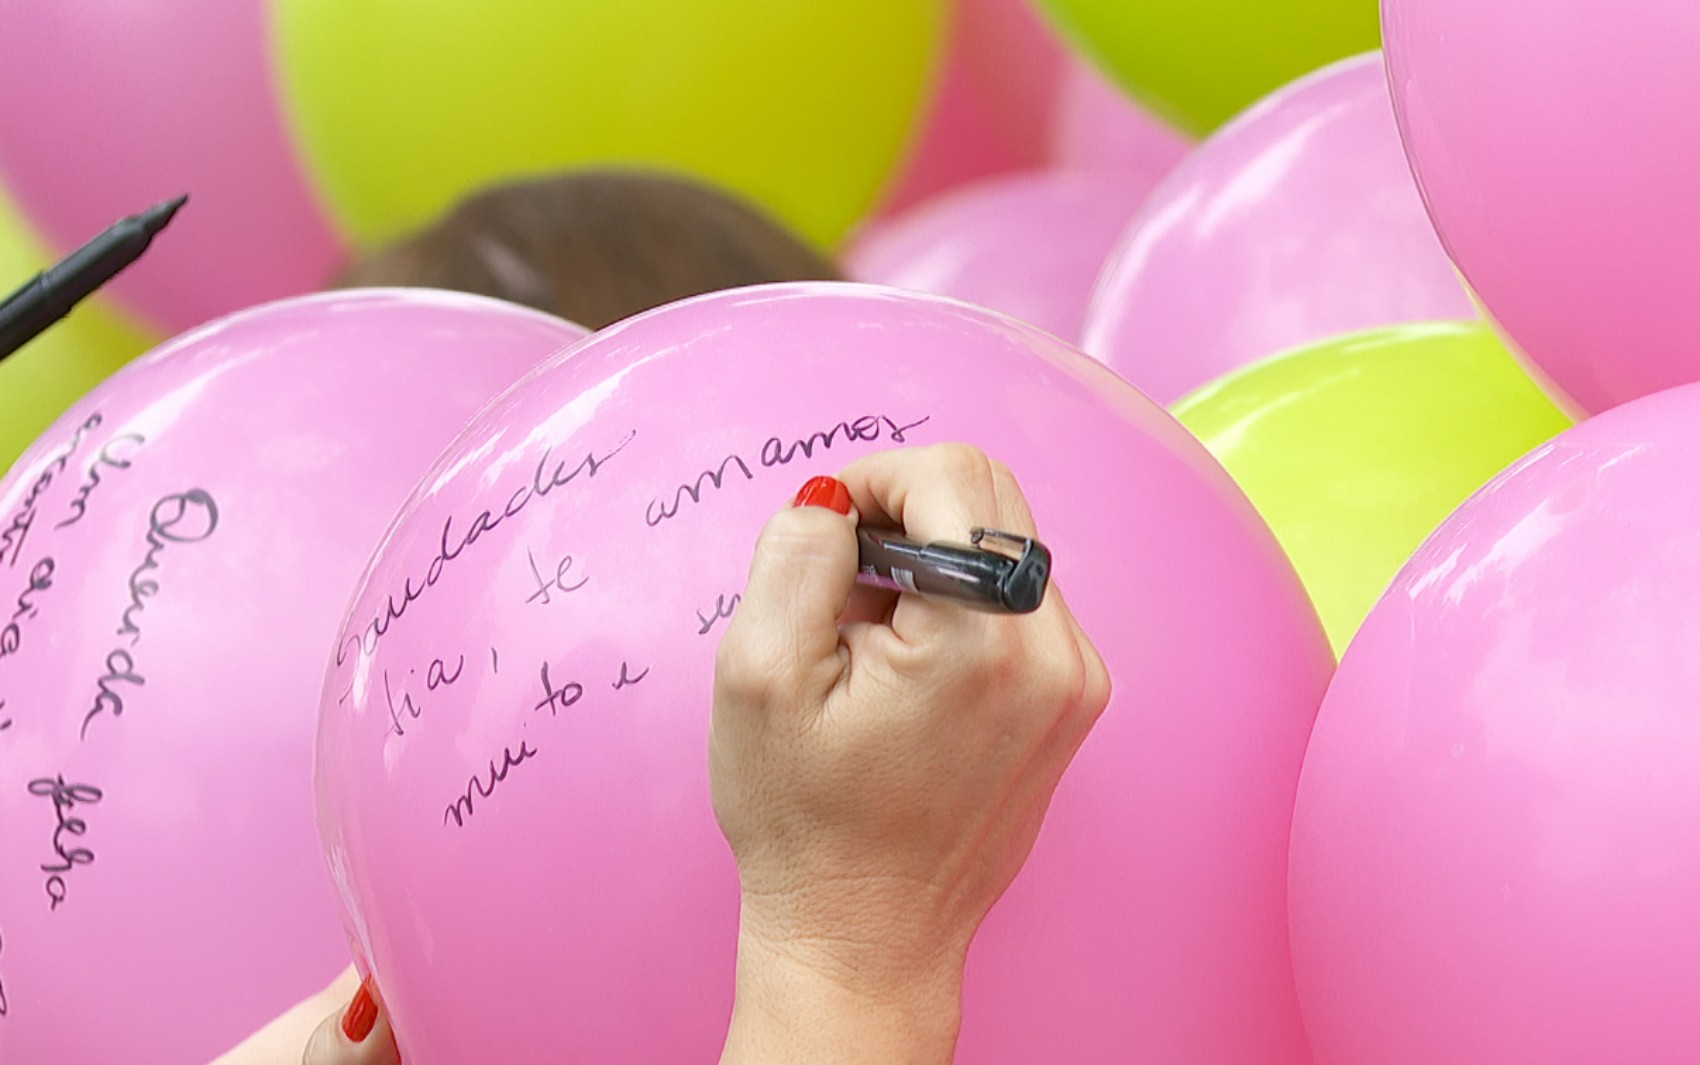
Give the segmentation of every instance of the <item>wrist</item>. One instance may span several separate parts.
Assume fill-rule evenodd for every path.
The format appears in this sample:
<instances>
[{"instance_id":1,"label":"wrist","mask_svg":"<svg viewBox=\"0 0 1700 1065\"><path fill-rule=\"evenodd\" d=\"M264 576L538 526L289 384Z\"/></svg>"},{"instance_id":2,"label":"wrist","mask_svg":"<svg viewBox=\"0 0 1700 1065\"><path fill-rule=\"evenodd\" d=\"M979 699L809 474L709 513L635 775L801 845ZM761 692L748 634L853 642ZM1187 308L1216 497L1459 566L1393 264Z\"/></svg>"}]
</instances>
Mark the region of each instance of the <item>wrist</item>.
<instances>
[{"instance_id":1,"label":"wrist","mask_svg":"<svg viewBox=\"0 0 1700 1065\"><path fill-rule=\"evenodd\" d=\"M921 963L893 963L865 948L833 942L774 941L745 928L740 931L735 1006L721 1065L792 1065L874 1063L881 1065L950 1065L960 1025L963 956L951 951Z\"/></svg>"}]
</instances>

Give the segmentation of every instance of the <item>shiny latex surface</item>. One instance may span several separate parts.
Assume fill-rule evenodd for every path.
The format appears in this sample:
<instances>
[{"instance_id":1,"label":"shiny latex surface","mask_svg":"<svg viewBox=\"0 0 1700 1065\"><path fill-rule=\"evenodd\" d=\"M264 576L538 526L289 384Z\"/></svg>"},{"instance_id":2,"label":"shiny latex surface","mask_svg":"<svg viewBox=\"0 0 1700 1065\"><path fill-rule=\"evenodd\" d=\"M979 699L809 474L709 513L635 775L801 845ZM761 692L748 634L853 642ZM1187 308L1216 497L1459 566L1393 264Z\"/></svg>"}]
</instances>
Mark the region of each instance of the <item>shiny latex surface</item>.
<instances>
[{"instance_id":1,"label":"shiny latex surface","mask_svg":"<svg viewBox=\"0 0 1700 1065\"><path fill-rule=\"evenodd\" d=\"M961 299L1006 313L1042 328L1072 343L1079 339L1096 278L1107 255L1162 173L1106 170L1095 172L1044 171L996 178L966 186L871 230L853 245L845 260L854 279Z\"/></svg>"},{"instance_id":2,"label":"shiny latex surface","mask_svg":"<svg viewBox=\"0 0 1700 1065\"><path fill-rule=\"evenodd\" d=\"M0 484L0 990L0 1062L168 1065L208 1061L328 982L350 957L314 831L310 760L319 682L349 595L385 526L437 452L488 398L584 331L549 317L476 297L376 291L311 297L247 311L181 337L128 367L70 410Z\"/></svg>"},{"instance_id":3,"label":"shiny latex surface","mask_svg":"<svg viewBox=\"0 0 1700 1065\"><path fill-rule=\"evenodd\" d=\"M1516 459L1570 426L1571 422L1524 372L1486 325L1475 322L1409 326L1340 338L1263 362L1188 397L1174 411L1227 468L1270 524L1303 578L1337 650L1343 652L1365 615L1422 540L1474 491Z\"/></svg>"},{"instance_id":4,"label":"shiny latex surface","mask_svg":"<svg viewBox=\"0 0 1700 1065\"><path fill-rule=\"evenodd\" d=\"M1292 849L1292 911L1297 971L1319 1065L1502 1065L1507 1062L1676 1064L1700 1058L1693 990L1700 985L1700 773L1700 611L1700 489L1694 477L1700 389L1690 385L1597 416L1542 447L1459 509L1417 553L1364 625L1326 699L1305 764Z\"/></svg>"},{"instance_id":5,"label":"shiny latex surface","mask_svg":"<svg viewBox=\"0 0 1700 1065\"><path fill-rule=\"evenodd\" d=\"M325 689L316 767L321 829L349 918L380 979L409 1064L714 1061L730 1015L738 901L737 872L711 812L706 751L713 652L743 585L758 528L808 480L877 449L952 441L978 442L1009 463L1030 494L1059 586L1108 661L1118 695L1061 786L1030 863L985 925L969 965L961 1060L991 1063L1118 1060L1136 1052L1191 1065L1308 1062L1291 985L1284 890L1290 803L1302 748L1332 664L1323 635L1289 565L1253 510L1212 459L1167 414L1087 358L1028 326L958 303L858 285L749 288L672 305L612 327L561 356L495 403L444 455L405 510L354 600Z\"/></svg>"},{"instance_id":6,"label":"shiny latex surface","mask_svg":"<svg viewBox=\"0 0 1700 1065\"><path fill-rule=\"evenodd\" d=\"M1595 411L1700 377L1700 321L1692 312L1693 294L1700 289L1700 214L1693 209L1693 177L1700 168L1700 63L1700 7L1689 0L1645 0L1623 5L1570 0L1385 0L1383 10L1393 95L1405 144L1441 238L1485 305L1525 352L1586 410Z\"/></svg>"},{"instance_id":7,"label":"shiny latex surface","mask_svg":"<svg viewBox=\"0 0 1700 1065\"><path fill-rule=\"evenodd\" d=\"M1379 55L1348 60L1272 94L1201 146L1153 195L1105 265L1087 321L1084 347L1153 397L1167 404L1225 374L1287 349L1341 334L1400 323L1471 317L1475 313L1432 230L1401 149Z\"/></svg>"}]
</instances>

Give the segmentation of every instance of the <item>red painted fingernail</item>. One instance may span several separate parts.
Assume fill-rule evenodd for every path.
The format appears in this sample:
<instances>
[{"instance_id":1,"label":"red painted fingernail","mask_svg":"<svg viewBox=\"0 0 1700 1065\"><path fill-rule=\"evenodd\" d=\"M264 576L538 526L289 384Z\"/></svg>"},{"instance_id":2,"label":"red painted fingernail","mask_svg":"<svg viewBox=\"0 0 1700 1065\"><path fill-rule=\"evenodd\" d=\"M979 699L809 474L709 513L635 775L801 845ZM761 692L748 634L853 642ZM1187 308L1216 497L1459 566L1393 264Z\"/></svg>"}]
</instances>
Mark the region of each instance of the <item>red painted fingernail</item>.
<instances>
[{"instance_id":1,"label":"red painted fingernail","mask_svg":"<svg viewBox=\"0 0 1700 1065\"><path fill-rule=\"evenodd\" d=\"M793 507L816 506L831 509L842 515L848 515L851 509L852 502L848 487L834 477L821 476L813 478L804 485L793 501Z\"/></svg>"},{"instance_id":2,"label":"red painted fingernail","mask_svg":"<svg viewBox=\"0 0 1700 1065\"><path fill-rule=\"evenodd\" d=\"M362 1042L368 1037L375 1026L379 1011L378 1003L372 990L374 986L374 976L368 975L362 982L341 1023L342 1031L350 1041L356 1043Z\"/></svg>"}]
</instances>

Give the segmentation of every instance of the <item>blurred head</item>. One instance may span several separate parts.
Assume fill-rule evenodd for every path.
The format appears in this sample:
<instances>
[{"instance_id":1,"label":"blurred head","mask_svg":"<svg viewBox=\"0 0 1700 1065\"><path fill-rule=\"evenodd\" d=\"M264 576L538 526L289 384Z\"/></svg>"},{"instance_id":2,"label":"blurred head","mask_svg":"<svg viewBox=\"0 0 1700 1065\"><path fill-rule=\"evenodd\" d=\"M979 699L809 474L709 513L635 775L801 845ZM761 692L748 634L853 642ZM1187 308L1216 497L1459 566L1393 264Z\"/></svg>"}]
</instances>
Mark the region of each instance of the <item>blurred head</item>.
<instances>
[{"instance_id":1,"label":"blurred head","mask_svg":"<svg viewBox=\"0 0 1700 1065\"><path fill-rule=\"evenodd\" d=\"M749 204L708 186L676 177L638 171L598 170L499 185L470 196L431 227L354 263L333 282L333 287L432 287L485 295L537 308L593 329L674 300L717 290L767 282L839 279L840 273L833 263Z\"/></svg>"}]
</instances>

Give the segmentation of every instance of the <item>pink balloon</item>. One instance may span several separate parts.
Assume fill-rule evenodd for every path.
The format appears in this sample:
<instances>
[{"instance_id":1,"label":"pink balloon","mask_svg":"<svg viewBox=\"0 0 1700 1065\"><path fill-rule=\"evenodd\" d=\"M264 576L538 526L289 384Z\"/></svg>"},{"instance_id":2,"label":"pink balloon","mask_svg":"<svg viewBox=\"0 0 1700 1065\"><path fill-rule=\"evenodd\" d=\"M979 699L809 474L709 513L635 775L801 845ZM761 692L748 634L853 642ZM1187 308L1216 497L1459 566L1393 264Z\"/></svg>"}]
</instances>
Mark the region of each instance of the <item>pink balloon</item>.
<instances>
[{"instance_id":1,"label":"pink balloon","mask_svg":"<svg viewBox=\"0 0 1700 1065\"><path fill-rule=\"evenodd\" d=\"M1700 1059L1700 1021L1692 1005L1700 983L1700 775L1700 662L1695 598L1700 595L1700 488L1693 477L1700 386L1643 399L1588 421L1535 452L1468 501L1417 553L1360 630L1324 703L1304 767L1291 851L1294 958L1318 1065L1689 1063Z\"/></svg>"},{"instance_id":2,"label":"pink balloon","mask_svg":"<svg viewBox=\"0 0 1700 1065\"><path fill-rule=\"evenodd\" d=\"M1170 403L1219 376L1287 349L1338 334L1398 323L1475 317L1474 308L1451 270L1422 206L1400 146L1378 53L1330 66L1275 93L1213 136L1154 193L1105 267L1088 316L1084 347L1160 402Z\"/></svg>"},{"instance_id":3,"label":"pink balloon","mask_svg":"<svg viewBox=\"0 0 1700 1065\"><path fill-rule=\"evenodd\" d=\"M858 280L953 297L993 308L1041 327L1073 343L1080 337L1095 280L1118 238L1159 177L1121 171L1086 172L1045 171L992 179L961 189L862 235L845 256L848 275Z\"/></svg>"},{"instance_id":4,"label":"pink balloon","mask_svg":"<svg viewBox=\"0 0 1700 1065\"><path fill-rule=\"evenodd\" d=\"M314 832L310 763L318 683L349 591L395 510L437 451L488 398L583 331L549 317L485 299L436 293L365 292L311 297L252 310L184 335L124 370L70 410L0 483L0 865L0 1061L175 1065L209 1060L327 982L348 962L349 952Z\"/></svg>"},{"instance_id":5,"label":"pink balloon","mask_svg":"<svg viewBox=\"0 0 1700 1065\"><path fill-rule=\"evenodd\" d=\"M935 195L981 178L1038 167L1048 155L1054 106L1066 60L1061 42L1026 0L956 0L951 39L934 101L917 137L913 154L895 181L879 213L884 217L900 214Z\"/></svg>"},{"instance_id":6,"label":"pink balloon","mask_svg":"<svg viewBox=\"0 0 1700 1065\"><path fill-rule=\"evenodd\" d=\"M879 213L883 217L900 214L938 194L985 177L1027 169L1039 163L1037 152L1029 155L1008 140L999 119L977 93L955 51L947 60L937 92L913 153L890 190Z\"/></svg>"},{"instance_id":7,"label":"pink balloon","mask_svg":"<svg viewBox=\"0 0 1700 1065\"><path fill-rule=\"evenodd\" d=\"M994 114L1004 118L1007 138L1028 158L1039 158L1047 150L1049 131L1065 71L1078 60L1031 0L957 0L957 37L967 77Z\"/></svg>"},{"instance_id":8,"label":"pink balloon","mask_svg":"<svg viewBox=\"0 0 1700 1065\"><path fill-rule=\"evenodd\" d=\"M176 331L258 302L320 288L341 259L341 245L316 203L290 142L273 88L265 2L254 0L9 0L0 41L0 175L29 218L61 252L76 247L115 220L185 192L192 200L141 262L111 285L116 297L159 327Z\"/></svg>"},{"instance_id":9,"label":"pink balloon","mask_svg":"<svg viewBox=\"0 0 1700 1065\"><path fill-rule=\"evenodd\" d=\"M1492 315L1575 401L1591 412L1700 377L1700 327L1689 307L1700 280L1700 218L1693 209L1693 176L1700 165L1700 114L1691 105L1700 91L1700 7L1685 0L1653 0L1623 7L1571 0L1535 5L1509 0L1383 0L1384 29L1399 125L1431 213L1451 254Z\"/></svg>"},{"instance_id":10,"label":"pink balloon","mask_svg":"<svg viewBox=\"0 0 1700 1065\"><path fill-rule=\"evenodd\" d=\"M713 651L740 592L758 527L808 479L877 449L965 440L990 446L1021 476L1056 555L1058 579L1113 671L1118 697L1063 783L1028 867L988 921L970 962L961 1060L985 1064L1146 1059L1188 1065L1307 1064L1286 942L1286 843L1298 762L1331 662L1319 625L1271 535L1223 472L1176 422L1101 367L1033 328L962 304L853 285L794 285L741 290L679 303L618 324L564 354L489 408L446 453L402 514L353 602L324 693L317 763L321 829L343 901L385 992L408 1064L714 1061L730 1014L738 907L737 873L711 812L705 756Z\"/></svg>"},{"instance_id":11,"label":"pink balloon","mask_svg":"<svg viewBox=\"0 0 1700 1065\"><path fill-rule=\"evenodd\" d=\"M1157 179L1167 175L1195 149L1194 143L1185 135L1144 110L1087 61L1072 59L1060 83L1052 128L1051 162L1058 167L1086 169L1113 169L1131 171Z\"/></svg>"}]
</instances>

